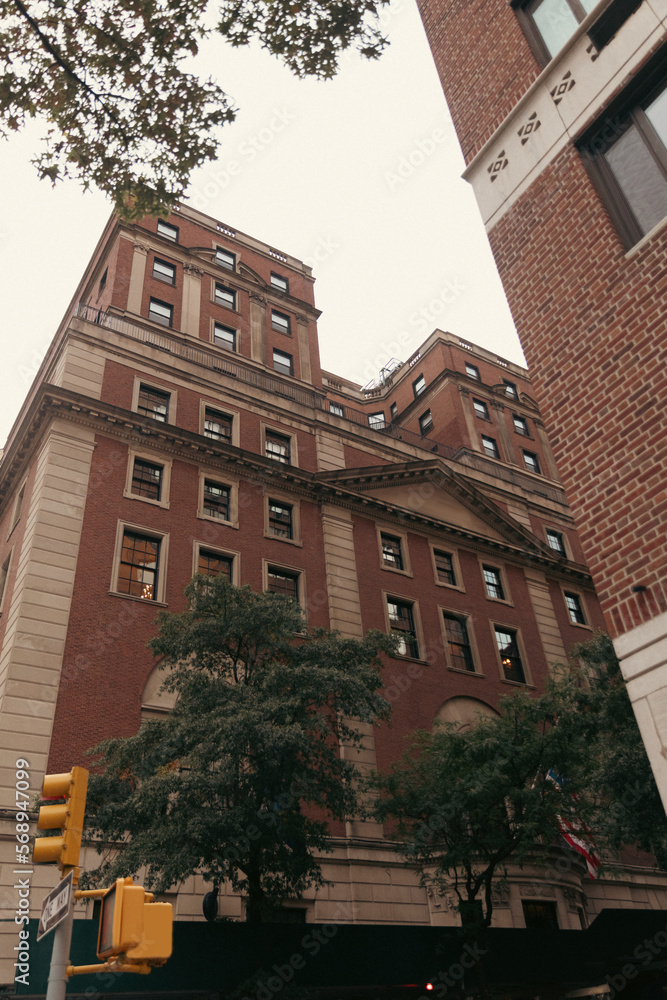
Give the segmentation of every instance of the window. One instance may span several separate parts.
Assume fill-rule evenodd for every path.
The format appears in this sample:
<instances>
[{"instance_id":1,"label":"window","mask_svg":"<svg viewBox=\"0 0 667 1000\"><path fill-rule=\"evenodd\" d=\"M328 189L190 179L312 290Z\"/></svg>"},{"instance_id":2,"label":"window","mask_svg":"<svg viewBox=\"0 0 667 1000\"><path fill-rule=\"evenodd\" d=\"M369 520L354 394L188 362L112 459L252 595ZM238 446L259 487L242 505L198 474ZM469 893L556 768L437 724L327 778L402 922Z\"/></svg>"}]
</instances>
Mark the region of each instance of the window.
<instances>
[{"instance_id":1,"label":"window","mask_svg":"<svg viewBox=\"0 0 667 1000\"><path fill-rule=\"evenodd\" d=\"M536 56L545 64L557 53L574 33L579 23L592 11L598 0L531 0L522 4L516 1L521 13L521 19Z\"/></svg>"},{"instance_id":2,"label":"window","mask_svg":"<svg viewBox=\"0 0 667 1000\"><path fill-rule=\"evenodd\" d=\"M290 317L275 310L271 310L271 321L272 329L286 335L291 335L291 328Z\"/></svg>"},{"instance_id":3,"label":"window","mask_svg":"<svg viewBox=\"0 0 667 1000\"><path fill-rule=\"evenodd\" d=\"M397 402L396 404L395 402L391 404L390 409L390 417L391 421L394 421L397 415Z\"/></svg>"},{"instance_id":4,"label":"window","mask_svg":"<svg viewBox=\"0 0 667 1000\"><path fill-rule=\"evenodd\" d=\"M153 277L170 285L175 285L176 266L165 261L155 258L153 262Z\"/></svg>"},{"instance_id":5,"label":"window","mask_svg":"<svg viewBox=\"0 0 667 1000\"><path fill-rule=\"evenodd\" d=\"M521 900L525 924L526 928L540 930L558 930L559 926L557 916L557 904L553 901Z\"/></svg>"},{"instance_id":6,"label":"window","mask_svg":"<svg viewBox=\"0 0 667 1000\"><path fill-rule=\"evenodd\" d=\"M497 568L484 565L482 568L484 581L487 595L490 599L505 600L505 594L501 576L501 571Z\"/></svg>"},{"instance_id":7,"label":"window","mask_svg":"<svg viewBox=\"0 0 667 1000\"><path fill-rule=\"evenodd\" d=\"M397 650L398 655L419 658L419 651L413 609L413 604L387 597L387 607L391 634L399 638L399 642Z\"/></svg>"},{"instance_id":8,"label":"window","mask_svg":"<svg viewBox=\"0 0 667 1000\"><path fill-rule=\"evenodd\" d=\"M435 549L433 553L436 571L436 577L439 582L452 586L457 586L453 557L450 553Z\"/></svg>"},{"instance_id":9,"label":"window","mask_svg":"<svg viewBox=\"0 0 667 1000\"><path fill-rule=\"evenodd\" d=\"M157 227L157 234L173 242L178 242L179 232L178 228L158 218Z\"/></svg>"},{"instance_id":10,"label":"window","mask_svg":"<svg viewBox=\"0 0 667 1000\"><path fill-rule=\"evenodd\" d=\"M380 539L381 543L382 561L383 565L388 568L400 570L404 570L404 562L402 552L401 539L381 532Z\"/></svg>"},{"instance_id":11,"label":"window","mask_svg":"<svg viewBox=\"0 0 667 1000\"><path fill-rule=\"evenodd\" d=\"M267 429L265 433L265 455L269 458L287 465L291 464L291 442L290 438Z\"/></svg>"},{"instance_id":12,"label":"window","mask_svg":"<svg viewBox=\"0 0 667 1000\"><path fill-rule=\"evenodd\" d=\"M473 405L476 416L483 420L490 421L489 411L487 405L484 401L473 399Z\"/></svg>"},{"instance_id":13,"label":"window","mask_svg":"<svg viewBox=\"0 0 667 1000\"><path fill-rule=\"evenodd\" d=\"M510 398L514 399L518 399L518 395L517 386L513 383L503 378L503 383L505 387L505 394Z\"/></svg>"},{"instance_id":14,"label":"window","mask_svg":"<svg viewBox=\"0 0 667 1000\"><path fill-rule=\"evenodd\" d=\"M104 289L106 285L108 276L108 268L106 268L99 282L98 291L98 297L100 296Z\"/></svg>"},{"instance_id":15,"label":"window","mask_svg":"<svg viewBox=\"0 0 667 1000\"><path fill-rule=\"evenodd\" d=\"M11 561L12 553L11 551L0 568L0 612L2 609L9 571Z\"/></svg>"},{"instance_id":16,"label":"window","mask_svg":"<svg viewBox=\"0 0 667 1000\"><path fill-rule=\"evenodd\" d=\"M499 459L499 453L497 443L493 438L483 435L482 436L482 443L485 454L490 458Z\"/></svg>"},{"instance_id":17,"label":"window","mask_svg":"<svg viewBox=\"0 0 667 1000\"><path fill-rule=\"evenodd\" d=\"M520 416L513 414L512 417L515 432L524 436L530 436L529 431L528 424L526 419Z\"/></svg>"},{"instance_id":18,"label":"window","mask_svg":"<svg viewBox=\"0 0 667 1000\"><path fill-rule=\"evenodd\" d=\"M423 375L421 375L412 383L413 391L415 398L425 391L426 383Z\"/></svg>"},{"instance_id":19,"label":"window","mask_svg":"<svg viewBox=\"0 0 667 1000\"><path fill-rule=\"evenodd\" d=\"M228 556L223 555L211 550L200 548L198 553L197 572L213 577L220 575L224 576L232 584L233 558Z\"/></svg>"},{"instance_id":20,"label":"window","mask_svg":"<svg viewBox=\"0 0 667 1000\"><path fill-rule=\"evenodd\" d=\"M499 652L504 679L520 683L526 683L524 670L518 645L516 631L502 626L495 626L494 629L497 647Z\"/></svg>"},{"instance_id":21,"label":"window","mask_svg":"<svg viewBox=\"0 0 667 1000\"><path fill-rule=\"evenodd\" d=\"M10 523L10 528L8 534L10 536L20 519L22 508L25 496L27 482L25 480L18 491L14 504L14 507Z\"/></svg>"},{"instance_id":22,"label":"window","mask_svg":"<svg viewBox=\"0 0 667 1000\"><path fill-rule=\"evenodd\" d=\"M464 617L443 612L449 666L455 669L471 672L475 672L475 666L466 621Z\"/></svg>"},{"instance_id":23,"label":"window","mask_svg":"<svg viewBox=\"0 0 667 1000\"><path fill-rule=\"evenodd\" d=\"M236 291L216 282L215 285L215 302L220 305L232 310L236 310Z\"/></svg>"},{"instance_id":24,"label":"window","mask_svg":"<svg viewBox=\"0 0 667 1000\"><path fill-rule=\"evenodd\" d=\"M214 325L213 342L218 346L231 351L236 351L236 344L237 332L232 328L223 325L216 322Z\"/></svg>"},{"instance_id":25,"label":"window","mask_svg":"<svg viewBox=\"0 0 667 1000\"><path fill-rule=\"evenodd\" d=\"M220 266L228 270L234 271L236 268L236 255L233 253L221 247L216 247L215 262Z\"/></svg>"},{"instance_id":26,"label":"window","mask_svg":"<svg viewBox=\"0 0 667 1000\"><path fill-rule=\"evenodd\" d=\"M426 436L433 428L433 422L430 410L428 410L419 417L419 422L420 432L422 436Z\"/></svg>"},{"instance_id":27,"label":"window","mask_svg":"<svg viewBox=\"0 0 667 1000\"><path fill-rule=\"evenodd\" d=\"M299 575L297 572L289 571L269 565L267 568L267 591L274 593L281 594L296 601L299 601Z\"/></svg>"},{"instance_id":28,"label":"window","mask_svg":"<svg viewBox=\"0 0 667 1000\"><path fill-rule=\"evenodd\" d=\"M369 427L377 430L384 429L386 425L384 412L378 412L380 413L369 414L368 419Z\"/></svg>"},{"instance_id":29,"label":"window","mask_svg":"<svg viewBox=\"0 0 667 1000\"><path fill-rule=\"evenodd\" d=\"M275 371L285 375L293 375L293 359L291 355L274 348L273 351L273 367Z\"/></svg>"},{"instance_id":30,"label":"window","mask_svg":"<svg viewBox=\"0 0 667 1000\"><path fill-rule=\"evenodd\" d=\"M538 457L536 454L523 450L523 456L526 469L536 474L541 474L541 469Z\"/></svg>"},{"instance_id":31,"label":"window","mask_svg":"<svg viewBox=\"0 0 667 1000\"><path fill-rule=\"evenodd\" d=\"M131 494L158 501L161 500L163 476L163 466L140 458L134 458L131 486Z\"/></svg>"},{"instance_id":32,"label":"window","mask_svg":"<svg viewBox=\"0 0 667 1000\"><path fill-rule=\"evenodd\" d=\"M289 293L289 286L288 279L271 271L270 280L271 287L277 290L285 293Z\"/></svg>"},{"instance_id":33,"label":"window","mask_svg":"<svg viewBox=\"0 0 667 1000\"><path fill-rule=\"evenodd\" d=\"M161 542L156 538L125 529L123 533L121 554L116 588L118 592L146 600L157 600L159 561Z\"/></svg>"},{"instance_id":34,"label":"window","mask_svg":"<svg viewBox=\"0 0 667 1000\"><path fill-rule=\"evenodd\" d=\"M148 318L153 321L169 327L173 326L173 306L169 304L153 298L151 298L149 304Z\"/></svg>"},{"instance_id":35,"label":"window","mask_svg":"<svg viewBox=\"0 0 667 1000\"><path fill-rule=\"evenodd\" d=\"M561 533L553 529L546 528L546 536L549 547L559 555L566 556L566 551L563 536Z\"/></svg>"},{"instance_id":36,"label":"window","mask_svg":"<svg viewBox=\"0 0 667 1000\"><path fill-rule=\"evenodd\" d=\"M337 403L331 402L329 404L329 409L332 414L340 416L344 416L344 410L343 406Z\"/></svg>"},{"instance_id":37,"label":"window","mask_svg":"<svg viewBox=\"0 0 667 1000\"><path fill-rule=\"evenodd\" d=\"M220 413L212 408L206 407L204 415L204 436L215 440L219 440L231 445L232 435L232 428L233 422L231 417L225 414Z\"/></svg>"},{"instance_id":38,"label":"window","mask_svg":"<svg viewBox=\"0 0 667 1000\"><path fill-rule=\"evenodd\" d=\"M219 520L230 521L230 497L231 491L229 487L207 478L204 479L203 498L203 503L202 508L205 515Z\"/></svg>"},{"instance_id":39,"label":"window","mask_svg":"<svg viewBox=\"0 0 667 1000\"><path fill-rule=\"evenodd\" d=\"M567 609L571 624L578 625L585 625L587 624L583 609L582 602L578 594L568 592L564 592L564 596Z\"/></svg>"},{"instance_id":40,"label":"window","mask_svg":"<svg viewBox=\"0 0 667 1000\"><path fill-rule=\"evenodd\" d=\"M466 362L465 367L466 374L471 378L480 381L480 373L478 367L470 363Z\"/></svg>"},{"instance_id":41,"label":"window","mask_svg":"<svg viewBox=\"0 0 667 1000\"><path fill-rule=\"evenodd\" d=\"M664 60L661 66L660 85L628 110L627 103L615 117L613 126L609 125L611 112L607 113L600 129L579 147L612 218L627 246L632 246L667 216L667 86L664 81ZM646 79L649 85L656 76L654 63L651 74ZM632 92L634 101L640 94L636 87Z\"/></svg>"},{"instance_id":42,"label":"window","mask_svg":"<svg viewBox=\"0 0 667 1000\"><path fill-rule=\"evenodd\" d=\"M145 416L149 416L159 421L167 422L169 411L170 394L156 389L150 386L140 383L137 406L137 411Z\"/></svg>"},{"instance_id":43,"label":"window","mask_svg":"<svg viewBox=\"0 0 667 1000\"><path fill-rule=\"evenodd\" d=\"M268 504L268 517L269 533L280 538L293 539L293 509L291 505L269 499Z\"/></svg>"}]
</instances>

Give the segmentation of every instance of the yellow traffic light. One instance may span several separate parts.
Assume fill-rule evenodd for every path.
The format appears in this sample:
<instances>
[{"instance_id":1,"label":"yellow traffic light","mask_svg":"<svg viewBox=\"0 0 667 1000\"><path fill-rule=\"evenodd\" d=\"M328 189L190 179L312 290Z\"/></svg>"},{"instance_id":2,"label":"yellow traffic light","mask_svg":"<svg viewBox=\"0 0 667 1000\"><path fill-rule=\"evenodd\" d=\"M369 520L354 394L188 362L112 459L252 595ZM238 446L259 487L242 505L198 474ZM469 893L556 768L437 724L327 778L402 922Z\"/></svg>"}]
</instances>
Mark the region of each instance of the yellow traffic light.
<instances>
[{"instance_id":1,"label":"yellow traffic light","mask_svg":"<svg viewBox=\"0 0 667 1000\"><path fill-rule=\"evenodd\" d=\"M145 892L143 886L134 886L131 877L117 880L103 897L100 917L97 952L98 958L105 959L122 955L124 963L134 964L161 965L170 957L172 949L172 906L168 903L154 903L152 894Z\"/></svg>"},{"instance_id":2,"label":"yellow traffic light","mask_svg":"<svg viewBox=\"0 0 667 1000\"><path fill-rule=\"evenodd\" d=\"M77 766L72 768L71 772L45 776L42 788L42 799L65 799L63 803L42 806L39 811L38 830L62 828L62 836L36 838L33 850L33 863L57 862L61 869L74 867L78 865L84 821L88 775L88 770Z\"/></svg>"}]
</instances>

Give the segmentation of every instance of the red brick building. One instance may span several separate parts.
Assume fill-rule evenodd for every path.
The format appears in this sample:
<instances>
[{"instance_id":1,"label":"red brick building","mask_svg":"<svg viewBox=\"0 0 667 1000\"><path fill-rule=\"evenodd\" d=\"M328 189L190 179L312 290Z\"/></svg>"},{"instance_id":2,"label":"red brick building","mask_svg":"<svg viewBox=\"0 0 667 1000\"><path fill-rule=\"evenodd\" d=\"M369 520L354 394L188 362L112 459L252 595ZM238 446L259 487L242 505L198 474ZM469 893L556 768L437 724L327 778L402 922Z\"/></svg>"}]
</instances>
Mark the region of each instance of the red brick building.
<instances>
[{"instance_id":1,"label":"red brick building","mask_svg":"<svg viewBox=\"0 0 667 1000\"><path fill-rule=\"evenodd\" d=\"M667 675L664 664L667 639L667 414L667 8L659 0L421 0L417 1L467 163L465 176L473 185L528 362L539 402L610 633L614 640L663 799L667 805Z\"/></svg>"},{"instance_id":2,"label":"red brick building","mask_svg":"<svg viewBox=\"0 0 667 1000\"><path fill-rule=\"evenodd\" d=\"M29 761L33 793L46 770L67 770L103 737L135 733L142 719L171 707L146 644L155 631L156 608L182 609L184 588L195 570L226 573L232 582L290 594L302 604L310 622L358 637L371 627L400 633L402 653L385 665L386 692L394 707L392 728L368 729L361 764L385 768L402 752L405 735L438 719L471 720L477 711L493 712L500 696L516 689L540 689L550 666L603 621L526 371L447 333L436 331L410 359L367 390L320 370L312 273L303 263L184 206L171 217L134 226L111 219L7 442L0 468L0 735L2 807L13 807L17 758ZM313 921L448 923L456 921L452 900L427 893L397 861L377 824L352 820L331 830L335 851L324 866L332 885L290 904ZM604 904L647 906L667 903L659 877L644 868L619 883L582 883L583 868L575 862L564 872L518 871L498 896L496 924L525 926L525 903L553 911L561 927L577 927ZM3 816L3 915L11 929L13 829L9 810ZM192 878L174 894L177 919L201 919L202 879ZM37 908L53 872L35 870L32 903ZM244 901L230 894L221 898L221 914L241 918Z\"/></svg>"}]
</instances>

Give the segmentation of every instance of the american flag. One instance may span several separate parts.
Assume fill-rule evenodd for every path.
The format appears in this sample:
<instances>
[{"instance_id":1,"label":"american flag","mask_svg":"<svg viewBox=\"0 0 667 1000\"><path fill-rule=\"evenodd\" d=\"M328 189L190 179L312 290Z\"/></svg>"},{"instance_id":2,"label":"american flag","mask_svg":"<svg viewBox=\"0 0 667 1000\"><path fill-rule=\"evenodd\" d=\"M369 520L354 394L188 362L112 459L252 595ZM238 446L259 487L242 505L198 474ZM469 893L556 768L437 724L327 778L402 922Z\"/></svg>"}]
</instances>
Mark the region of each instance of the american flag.
<instances>
[{"instance_id":1,"label":"american flag","mask_svg":"<svg viewBox=\"0 0 667 1000\"><path fill-rule=\"evenodd\" d=\"M586 863L589 877L595 879L601 860L596 851L589 829L576 815L576 796L570 796L573 804L570 809L571 817L568 821L559 814L555 814L560 833L569 846L583 857ZM559 791L563 791L564 779L557 774L553 768L546 773L547 780L551 781Z\"/></svg>"}]
</instances>

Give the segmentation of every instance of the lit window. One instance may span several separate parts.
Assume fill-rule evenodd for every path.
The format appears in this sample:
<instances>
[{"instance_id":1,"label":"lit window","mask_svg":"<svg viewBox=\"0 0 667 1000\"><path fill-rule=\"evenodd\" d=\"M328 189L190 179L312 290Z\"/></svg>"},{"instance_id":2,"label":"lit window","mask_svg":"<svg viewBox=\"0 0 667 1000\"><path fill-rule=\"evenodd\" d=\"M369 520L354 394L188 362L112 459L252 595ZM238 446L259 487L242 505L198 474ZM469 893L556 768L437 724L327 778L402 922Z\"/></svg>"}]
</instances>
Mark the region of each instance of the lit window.
<instances>
[{"instance_id":1,"label":"lit window","mask_svg":"<svg viewBox=\"0 0 667 1000\"><path fill-rule=\"evenodd\" d=\"M505 387L505 392L506 396L514 399L518 399L518 395L517 386L513 383L507 380L503 379L503 383Z\"/></svg>"},{"instance_id":2,"label":"lit window","mask_svg":"<svg viewBox=\"0 0 667 1000\"><path fill-rule=\"evenodd\" d=\"M161 422L167 422L169 408L170 394L153 388L152 387L141 383L139 391L137 407L137 411L145 416L149 416Z\"/></svg>"},{"instance_id":3,"label":"lit window","mask_svg":"<svg viewBox=\"0 0 667 1000\"><path fill-rule=\"evenodd\" d=\"M291 326L290 317L275 310L271 310L271 317L272 329L283 334L290 335L291 331Z\"/></svg>"},{"instance_id":4,"label":"lit window","mask_svg":"<svg viewBox=\"0 0 667 1000\"><path fill-rule=\"evenodd\" d=\"M422 436L427 435L433 428L433 422L430 410L427 410L424 414L419 417L419 422L420 432Z\"/></svg>"},{"instance_id":5,"label":"lit window","mask_svg":"<svg viewBox=\"0 0 667 1000\"><path fill-rule=\"evenodd\" d=\"M158 218L157 227L157 234L173 242L178 242L179 232L178 228Z\"/></svg>"},{"instance_id":6,"label":"lit window","mask_svg":"<svg viewBox=\"0 0 667 1000\"><path fill-rule=\"evenodd\" d=\"M232 417L218 412L206 406L204 421L204 436L216 440L220 440L226 443L231 443L232 433Z\"/></svg>"},{"instance_id":7,"label":"lit window","mask_svg":"<svg viewBox=\"0 0 667 1000\"><path fill-rule=\"evenodd\" d=\"M407 602L396 600L392 598L387 598L388 614L391 634L399 638L397 653L401 655L419 658L419 650L414 620L413 605Z\"/></svg>"},{"instance_id":8,"label":"lit window","mask_svg":"<svg viewBox=\"0 0 667 1000\"><path fill-rule=\"evenodd\" d=\"M329 409L332 414L340 416L344 416L344 410L343 406L337 403L331 402L329 404Z\"/></svg>"},{"instance_id":9,"label":"lit window","mask_svg":"<svg viewBox=\"0 0 667 1000\"><path fill-rule=\"evenodd\" d=\"M233 290L221 284L217 283L215 285L215 302L220 305L232 310L236 310L236 291Z\"/></svg>"},{"instance_id":10,"label":"lit window","mask_svg":"<svg viewBox=\"0 0 667 1000\"><path fill-rule=\"evenodd\" d=\"M161 497L162 488L163 466L135 457L133 468L131 487L132 494L154 500L159 501Z\"/></svg>"},{"instance_id":11,"label":"lit window","mask_svg":"<svg viewBox=\"0 0 667 1000\"><path fill-rule=\"evenodd\" d=\"M270 282L272 288L285 293L289 293L289 286L288 279L271 271Z\"/></svg>"},{"instance_id":12,"label":"lit window","mask_svg":"<svg viewBox=\"0 0 667 1000\"><path fill-rule=\"evenodd\" d=\"M487 566L482 566L483 574L487 595L490 598L501 600L505 600L505 595L501 577L501 573L499 569Z\"/></svg>"},{"instance_id":13,"label":"lit window","mask_svg":"<svg viewBox=\"0 0 667 1000\"><path fill-rule=\"evenodd\" d=\"M414 396L417 397L425 391L426 385L425 379L423 375L420 375L412 384Z\"/></svg>"},{"instance_id":14,"label":"lit window","mask_svg":"<svg viewBox=\"0 0 667 1000\"><path fill-rule=\"evenodd\" d=\"M493 438L483 435L482 436L483 450L487 456L495 459L499 459L499 453L497 443Z\"/></svg>"},{"instance_id":15,"label":"lit window","mask_svg":"<svg viewBox=\"0 0 667 1000\"><path fill-rule=\"evenodd\" d=\"M571 624L576 624L585 625L586 621L580 597L577 594L565 592L564 597Z\"/></svg>"},{"instance_id":16,"label":"lit window","mask_svg":"<svg viewBox=\"0 0 667 1000\"><path fill-rule=\"evenodd\" d=\"M489 413L487 405L484 401L473 399L473 404L475 413L477 417L484 420L489 421L490 419Z\"/></svg>"},{"instance_id":17,"label":"lit window","mask_svg":"<svg viewBox=\"0 0 667 1000\"><path fill-rule=\"evenodd\" d=\"M552 529L546 529L546 536L549 547L558 554L564 556L566 555L565 546L563 536L560 532Z\"/></svg>"},{"instance_id":18,"label":"lit window","mask_svg":"<svg viewBox=\"0 0 667 1000\"><path fill-rule=\"evenodd\" d=\"M269 458L287 465L291 464L291 443L290 438L272 431L267 430L265 433L265 455Z\"/></svg>"},{"instance_id":19,"label":"lit window","mask_svg":"<svg viewBox=\"0 0 667 1000\"><path fill-rule=\"evenodd\" d=\"M151 298L149 304L148 318L155 322L159 323L166 326L171 327L173 323L173 306L169 304L153 298Z\"/></svg>"},{"instance_id":20,"label":"lit window","mask_svg":"<svg viewBox=\"0 0 667 1000\"><path fill-rule=\"evenodd\" d=\"M228 270L234 271L236 268L236 254L217 246L215 260L218 265Z\"/></svg>"},{"instance_id":21,"label":"lit window","mask_svg":"<svg viewBox=\"0 0 667 1000\"><path fill-rule=\"evenodd\" d=\"M515 432L524 436L529 436L529 431L528 424L526 419L520 416L513 414L512 417Z\"/></svg>"},{"instance_id":22,"label":"lit window","mask_svg":"<svg viewBox=\"0 0 667 1000\"><path fill-rule=\"evenodd\" d=\"M231 351L236 351L236 344L237 332L233 329L216 322L214 325L214 343L218 346Z\"/></svg>"},{"instance_id":23,"label":"lit window","mask_svg":"<svg viewBox=\"0 0 667 1000\"><path fill-rule=\"evenodd\" d=\"M165 261L155 258L153 262L153 277L168 284L173 285L175 284L176 266Z\"/></svg>"},{"instance_id":24,"label":"lit window","mask_svg":"<svg viewBox=\"0 0 667 1000\"><path fill-rule=\"evenodd\" d=\"M465 367L466 374L471 378L480 381L480 372L477 366L470 363L466 362Z\"/></svg>"},{"instance_id":25,"label":"lit window","mask_svg":"<svg viewBox=\"0 0 667 1000\"><path fill-rule=\"evenodd\" d=\"M457 586L452 554L439 550L434 550L434 558L436 570L436 574L438 581L453 586Z\"/></svg>"},{"instance_id":26,"label":"lit window","mask_svg":"<svg viewBox=\"0 0 667 1000\"><path fill-rule=\"evenodd\" d=\"M215 577L221 575L231 583L232 581L233 558L221 555L213 551L200 548L199 551L197 572L208 576Z\"/></svg>"},{"instance_id":27,"label":"lit window","mask_svg":"<svg viewBox=\"0 0 667 1000\"><path fill-rule=\"evenodd\" d=\"M541 474L541 469L538 456L533 453L528 452L524 450L523 453L524 461L526 469L537 474Z\"/></svg>"},{"instance_id":28,"label":"lit window","mask_svg":"<svg viewBox=\"0 0 667 1000\"><path fill-rule=\"evenodd\" d=\"M274 348L273 351L273 367L275 371L285 375L293 375L293 360L292 355L286 353Z\"/></svg>"},{"instance_id":29,"label":"lit window","mask_svg":"<svg viewBox=\"0 0 667 1000\"><path fill-rule=\"evenodd\" d=\"M526 29L537 53L545 63L558 52L574 33L579 23L592 11L598 0L529 0L519 8L524 12Z\"/></svg>"},{"instance_id":30,"label":"lit window","mask_svg":"<svg viewBox=\"0 0 667 1000\"><path fill-rule=\"evenodd\" d=\"M275 567L269 566L267 573L267 588L269 592L276 593L291 598L297 602L299 599L299 574Z\"/></svg>"},{"instance_id":31,"label":"lit window","mask_svg":"<svg viewBox=\"0 0 667 1000\"><path fill-rule=\"evenodd\" d=\"M452 668L471 672L475 671L473 656L465 618L449 614L443 612L448 651L449 664Z\"/></svg>"},{"instance_id":32,"label":"lit window","mask_svg":"<svg viewBox=\"0 0 667 1000\"><path fill-rule=\"evenodd\" d=\"M383 533L381 533L381 539L382 561L385 567L393 569L404 570L404 564L400 538Z\"/></svg>"},{"instance_id":33,"label":"lit window","mask_svg":"<svg viewBox=\"0 0 667 1000\"><path fill-rule=\"evenodd\" d=\"M117 592L147 600L155 600L157 591L160 547L160 540L131 531L124 530L117 586Z\"/></svg>"},{"instance_id":34,"label":"lit window","mask_svg":"<svg viewBox=\"0 0 667 1000\"><path fill-rule=\"evenodd\" d=\"M203 491L203 513L218 520L230 521L230 488L226 486L209 479L205 479Z\"/></svg>"},{"instance_id":35,"label":"lit window","mask_svg":"<svg viewBox=\"0 0 667 1000\"><path fill-rule=\"evenodd\" d=\"M368 419L369 427L373 429L384 429L386 425L384 412L378 412L380 413L369 414Z\"/></svg>"},{"instance_id":36,"label":"lit window","mask_svg":"<svg viewBox=\"0 0 667 1000\"><path fill-rule=\"evenodd\" d=\"M520 683L525 683L525 674L519 651L516 631L495 625L495 637L502 664L503 674L506 680L514 681Z\"/></svg>"},{"instance_id":37,"label":"lit window","mask_svg":"<svg viewBox=\"0 0 667 1000\"><path fill-rule=\"evenodd\" d=\"M269 532L278 537L289 539L293 539L293 506L269 499Z\"/></svg>"}]
</instances>

